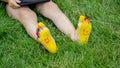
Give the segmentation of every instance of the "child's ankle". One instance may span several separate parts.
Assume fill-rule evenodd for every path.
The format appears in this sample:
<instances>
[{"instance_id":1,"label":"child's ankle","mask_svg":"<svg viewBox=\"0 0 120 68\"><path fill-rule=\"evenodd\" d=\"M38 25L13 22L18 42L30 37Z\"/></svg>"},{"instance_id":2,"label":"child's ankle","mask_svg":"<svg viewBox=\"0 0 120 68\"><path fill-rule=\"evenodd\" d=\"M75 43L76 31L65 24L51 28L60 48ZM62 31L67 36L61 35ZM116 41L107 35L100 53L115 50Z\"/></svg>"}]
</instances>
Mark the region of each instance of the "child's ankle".
<instances>
[{"instance_id":1,"label":"child's ankle","mask_svg":"<svg viewBox=\"0 0 120 68\"><path fill-rule=\"evenodd\" d=\"M70 38L71 38L72 41L76 41L79 42L79 35L75 33L76 34L72 34Z\"/></svg>"}]
</instances>

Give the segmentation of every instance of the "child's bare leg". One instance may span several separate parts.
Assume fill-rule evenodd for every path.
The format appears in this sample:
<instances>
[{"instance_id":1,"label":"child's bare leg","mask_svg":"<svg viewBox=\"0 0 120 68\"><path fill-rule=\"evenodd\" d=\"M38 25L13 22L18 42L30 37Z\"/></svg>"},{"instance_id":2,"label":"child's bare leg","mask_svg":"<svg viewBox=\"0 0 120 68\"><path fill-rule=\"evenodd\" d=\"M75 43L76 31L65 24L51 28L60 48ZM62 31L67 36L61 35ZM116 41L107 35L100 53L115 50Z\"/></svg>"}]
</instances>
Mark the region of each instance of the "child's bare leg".
<instances>
[{"instance_id":1,"label":"child's bare leg","mask_svg":"<svg viewBox=\"0 0 120 68\"><path fill-rule=\"evenodd\" d=\"M20 21L23 25L27 31L28 34L33 38L38 41L35 33L36 33L37 25L37 19L36 15L32 10L27 7L23 7L16 9L14 9L10 7L8 5L6 6L7 10L7 11L9 15L10 16Z\"/></svg>"},{"instance_id":2,"label":"child's bare leg","mask_svg":"<svg viewBox=\"0 0 120 68\"><path fill-rule=\"evenodd\" d=\"M67 35L74 41L79 41L79 39L78 35L77 35L74 27L70 21L61 11L56 4L51 1L49 2L47 2L42 4L38 4L37 7L41 14L42 14L46 17L52 20L54 23L58 28L60 30Z\"/></svg>"},{"instance_id":3,"label":"child's bare leg","mask_svg":"<svg viewBox=\"0 0 120 68\"><path fill-rule=\"evenodd\" d=\"M53 53L53 54L57 52L58 49L54 40L51 35L49 31L44 25L44 24L41 25L45 27L41 30L40 29L39 27L39 30L41 31L37 31L40 32L39 36L40 36L38 40L36 34L36 30L38 26L37 21L37 17L35 13L27 7L23 7L16 9L10 8L12 7L7 6L7 10L10 17L11 16L16 19L20 21L24 26L30 36L42 44L43 44L43 45L45 48L46 49L51 53ZM41 26L40 23L39 26Z\"/></svg>"}]
</instances>

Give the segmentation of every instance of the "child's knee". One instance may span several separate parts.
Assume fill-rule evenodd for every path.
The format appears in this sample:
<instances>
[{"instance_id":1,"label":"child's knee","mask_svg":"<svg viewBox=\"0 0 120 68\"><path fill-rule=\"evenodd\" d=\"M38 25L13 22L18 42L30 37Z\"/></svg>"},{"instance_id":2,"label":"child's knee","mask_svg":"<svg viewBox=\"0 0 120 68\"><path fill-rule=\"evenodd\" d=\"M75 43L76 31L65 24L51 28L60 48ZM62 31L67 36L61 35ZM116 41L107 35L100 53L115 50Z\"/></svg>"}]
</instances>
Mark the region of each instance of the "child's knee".
<instances>
[{"instance_id":1,"label":"child's knee","mask_svg":"<svg viewBox=\"0 0 120 68\"><path fill-rule=\"evenodd\" d=\"M51 2L42 3L41 5L41 3L37 5L37 9L40 11L46 10L47 9L51 9L55 7L57 7L57 6L54 2L50 1Z\"/></svg>"},{"instance_id":2,"label":"child's knee","mask_svg":"<svg viewBox=\"0 0 120 68\"><path fill-rule=\"evenodd\" d=\"M11 18L12 16L11 11L9 6L7 5L6 4L6 9L7 13Z\"/></svg>"},{"instance_id":3,"label":"child's knee","mask_svg":"<svg viewBox=\"0 0 120 68\"><path fill-rule=\"evenodd\" d=\"M54 7L58 6L53 2L51 1L49 3L48 1L45 5L47 6Z\"/></svg>"}]
</instances>

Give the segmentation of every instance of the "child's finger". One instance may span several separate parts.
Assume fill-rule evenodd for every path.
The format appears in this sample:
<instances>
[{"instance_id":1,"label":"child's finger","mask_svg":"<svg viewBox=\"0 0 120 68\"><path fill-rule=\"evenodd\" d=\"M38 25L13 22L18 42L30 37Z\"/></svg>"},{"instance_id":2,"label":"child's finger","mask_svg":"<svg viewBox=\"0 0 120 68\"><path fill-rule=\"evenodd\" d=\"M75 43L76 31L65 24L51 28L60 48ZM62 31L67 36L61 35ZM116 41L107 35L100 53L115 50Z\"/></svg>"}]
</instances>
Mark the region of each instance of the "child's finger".
<instances>
[{"instance_id":1,"label":"child's finger","mask_svg":"<svg viewBox=\"0 0 120 68\"><path fill-rule=\"evenodd\" d=\"M20 7L20 5L14 2L13 5L16 7Z\"/></svg>"},{"instance_id":2,"label":"child's finger","mask_svg":"<svg viewBox=\"0 0 120 68\"><path fill-rule=\"evenodd\" d=\"M21 6L19 5L15 2L12 3L10 3L9 6L13 8L19 8Z\"/></svg>"},{"instance_id":3,"label":"child's finger","mask_svg":"<svg viewBox=\"0 0 120 68\"><path fill-rule=\"evenodd\" d=\"M15 8L19 8L21 6L15 1L17 0L8 0L8 3L10 7Z\"/></svg>"},{"instance_id":4,"label":"child's finger","mask_svg":"<svg viewBox=\"0 0 120 68\"><path fill-rule=\"evenodd\" d=\"M14 0L17 2L15 3L20 3L22 1L18 0Z\"/></svg>"}]
</instances>

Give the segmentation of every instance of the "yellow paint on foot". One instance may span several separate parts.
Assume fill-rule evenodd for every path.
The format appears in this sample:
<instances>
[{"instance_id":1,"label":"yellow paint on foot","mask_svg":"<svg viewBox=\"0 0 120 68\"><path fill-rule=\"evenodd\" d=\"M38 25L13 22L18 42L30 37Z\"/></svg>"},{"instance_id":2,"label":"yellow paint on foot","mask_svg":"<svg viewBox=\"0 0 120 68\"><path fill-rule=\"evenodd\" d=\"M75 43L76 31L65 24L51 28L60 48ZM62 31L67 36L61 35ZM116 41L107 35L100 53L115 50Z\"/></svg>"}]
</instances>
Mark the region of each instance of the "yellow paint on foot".
<instances>
[{"instance_id":1,"label":"yellow paint on foot","mask_svg":"<svg viewBox=\"0 0 120 68\"><path fill-rule=\"evenodd\" d=\"M81 17L79 21L80 21L79 24L78 29L77 27L77 32L80 38L80 43L83 44L87 43L89 39L91 31L92 31L92 24L89 22L91 21L85 20L82 19L86 17L84 16L79 16Z\"/></svg>"},{"instance_id":2,"label":"yellow paint on foot","mask_svg":"<svg viewBox=\"0 0 120 68\"><path fill-rule=\"evenodd\" d=\"M45 29L43 29L40 33L40 38L39 39L41 43L42 43L46 50L47 49L50 53L54 53L53 54L57 52L58 50L58 48L55 42L55 41L51 35L49 29L45 27Z\"/></svg>"},{"instance_id":3,"label":"yellow paint on foot","mask_svg":"<svg viewBox=\"0 0 120 68\"><path fill-rule=\"evenodd\" d=\"M86 17L82 15L81 15L79 19L79 21L83 22L84 21Z\"/></svg>"}]
</instances>

